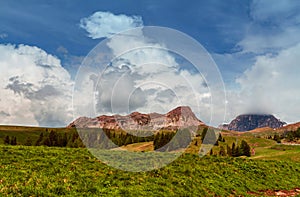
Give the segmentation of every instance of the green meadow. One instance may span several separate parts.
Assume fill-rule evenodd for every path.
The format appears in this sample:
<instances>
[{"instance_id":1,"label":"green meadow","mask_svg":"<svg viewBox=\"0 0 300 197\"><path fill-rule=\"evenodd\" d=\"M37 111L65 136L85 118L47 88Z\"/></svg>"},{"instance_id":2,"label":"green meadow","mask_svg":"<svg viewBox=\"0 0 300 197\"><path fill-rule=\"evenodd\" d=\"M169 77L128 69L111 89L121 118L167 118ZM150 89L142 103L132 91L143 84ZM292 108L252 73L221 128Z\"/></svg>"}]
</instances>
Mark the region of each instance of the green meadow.
<instances>
[{"instance_id":1,"label":"green meadow","mask_svg":"<svg viewBox=\"0 0 300 197\"><path fill-rule=\"evenodd\" d=\"M279 144L273 140L251 135L224 135L206 156L200 158L201 136L193 138L192 142L185 152L174 161L164 167L150 171L135 172L131 171L139 171L145 164L145 170L152 165L158 166L162 158L166 159L174 154L178 154L178 150L171 153L153 152L154 146L152 141L129 144L109 150L97 150L95 153L101 156L101 160L98 159L85 148L50 147L46 146L26 146L22 145L29 136L34 141L38 139L40 134L54 131L58 133L73 132L73 130L62 128L12 127L3 125L0 129L0 196L265 196L267 191L294 190L300 187L300 146ZM250 157L242 156L238 157L220 156L221 147L225 148L233 144L240 145L244 139L256 153ZM18 145L4 145L5 136L16 136ZM122 171L122 160L127 166L126 161L131 161L127 171ZM155 158L148 163L146 159L135 156L147 155L143 158ZM106 164L112 162L110 166Z\"/></svg>"},{"instance_id":2,"label":"green meadow","mask_svg":"<svg viewBox=\"0 0 300 197\"><path fill-rule=\"evenodd\" d=\"M246 158L237 158L213 156L206 156L202 158L195 154L184 154L172 163L160 169L146 172L128 172L119 170L111 167L103 163L89 153L87 149L81 148L66 148L48 147L40 146L36 147L30 146L6 146L0 145L0 152L1 157L0 168L0 193L4 196L97 196L105 195L110 196L231 196L250 196L252 192L258 192L269 189L273 190L284 189L291 189L300 187L299 176L300 178L300 163L288 161L262 160L257 160ZM113 154L118 154L122 157L124 151L113 151Z\"/></svg>"}]
</instances>

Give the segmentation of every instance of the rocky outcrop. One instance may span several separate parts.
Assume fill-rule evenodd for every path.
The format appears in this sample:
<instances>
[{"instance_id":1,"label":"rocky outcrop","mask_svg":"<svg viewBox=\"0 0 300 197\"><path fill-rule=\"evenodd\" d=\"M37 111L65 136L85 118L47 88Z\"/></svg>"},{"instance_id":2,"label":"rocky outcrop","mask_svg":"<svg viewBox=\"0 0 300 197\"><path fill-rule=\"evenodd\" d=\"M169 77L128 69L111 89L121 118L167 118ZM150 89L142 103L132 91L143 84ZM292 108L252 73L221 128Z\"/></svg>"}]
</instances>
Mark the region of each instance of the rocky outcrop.
<instances>
[{"instance_id":1,"label":"rocky outcrop","mask_svg":"<svg viewBox=\"0 0 300 197\"><path fill-rule=\"evenodd\" d=\"M232 120L228 126L228 130L241 131L247 131L252 130L257 128L268 127L275 129L275 128L279 128L285 125L286 123L281 121L273 116L274 115L256 114L243 114L245 115L240 115L233 120Z\"/></svg>"},{"instance_id":2,"label":"rocky outcrop","mask_svg":"<svg viewBox=\"0 0 300 197\"><path fill-rule=\"evenodd\" d=\"M81 128L101 128L112 129L135 130L158 130L162 129L175 130L181 127L198 126L202 125L206 125L198 119L192 111L190 107L186 106L180 106L165 114L153 113L147 114L143 114L138 112L134 112L126 116L116 115L111 116L103 115L95 118L81 117L76 120L67 126L70 128L74 127Z\"/></svg>"},{"instance_id":3,"label":"rocky outcrop","mask_svg":"<svg viewBox=\"0 0 300 197\"><path fill-rule=\"evenodd\" d=\"M225 123L220 125L219 124L218 129L225 130L229 130L228 127L230 125Z\"/></svg>"}]
</instances>

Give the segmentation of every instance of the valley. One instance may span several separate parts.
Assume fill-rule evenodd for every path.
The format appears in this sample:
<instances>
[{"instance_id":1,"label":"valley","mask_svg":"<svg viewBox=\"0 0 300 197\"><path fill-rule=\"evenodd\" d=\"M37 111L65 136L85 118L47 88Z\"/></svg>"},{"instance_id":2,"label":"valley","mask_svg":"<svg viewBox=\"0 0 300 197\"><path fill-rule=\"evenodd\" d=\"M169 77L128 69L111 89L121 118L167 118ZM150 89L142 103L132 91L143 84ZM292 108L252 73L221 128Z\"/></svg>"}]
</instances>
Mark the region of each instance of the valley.
<instances>
[{"instance_id":1,"label":"valley","mask_svg":"<svg viewBox=\"0 0 300 197\"><path fill-rule=\"evenodd\" d=\"M164 115L156 115L153 121L147 114L136 113L122 117L122 124L132 129L128 132L118 125L118 121L111 121L114 116L103 118L79 118L65 128L49 128L14 126L0 126L0 169L0 192L5 195L13 196L30 194L36 196L60 195L69 196L83 195L92 196L106 195L115 196L135 196L139 195L166 196L174 196L186 194L196 196L275 196L281 194L292 196L299 194L300 150L299 142L300 138L299 123L281 126L277 128L263 127L244 132L211 127L198 120L189 108L184 107L183 114L180 108L175 109ZM128 172L116 169L107 165L107 160L100 160L93 155L93 149L110 161L115 161L118 165L124 161L131 160L141 154L147 154L149 158L160 158L180 154L179 158L169 164L161 168L143 172ZM140 171L145 164L150 167L157 166L137 157L134 163L126 167L134 171ZM159 120L158 130L149 130L149 124L153 125ZM209 152L204 152L203 148L211 148ZM110 124L106 124L105 120L109 120ZM108 138L112 143L107 143ZM78 129L75 125L81 125Z\"/></svg>"}]
</instances>

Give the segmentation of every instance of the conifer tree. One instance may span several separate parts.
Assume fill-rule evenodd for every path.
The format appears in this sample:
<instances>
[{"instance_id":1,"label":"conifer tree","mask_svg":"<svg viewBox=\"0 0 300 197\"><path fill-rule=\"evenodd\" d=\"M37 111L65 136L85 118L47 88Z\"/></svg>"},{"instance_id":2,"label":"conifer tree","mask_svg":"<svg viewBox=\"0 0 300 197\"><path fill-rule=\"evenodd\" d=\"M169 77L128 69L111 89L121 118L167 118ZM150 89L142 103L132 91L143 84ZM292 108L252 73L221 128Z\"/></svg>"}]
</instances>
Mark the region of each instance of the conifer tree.
<instances>
[{"instance_id":1,"label":"conifer tree","mask_svg":"<svg viewBox=\"0 0 300 197\"><path fill-rule=\"evenodd\" d=\"M220 147L219 155L222 156L226 156L226 154L225 150L223 146Z\"/></svg>"},{"instance_id":2,"label":"conifer tree","mask_svg":"<svg viewBox=\"0 0 300 197\"><path fill-rule=\"evenodd\" d=\"M238 156L237 155L236 147L234 142L233 142L231 150L233 158L234 157Z\"/></svg>"},{"instance_id":3,"label":"conifer tree","mask_svg":"<svg viewBox=\"0 0 300 197\"><path fill-rule=\"evenodd\" d=\"M227 154L228 156L232 156L232 151L228 144L227 145L226 150L227 148Z\"/></svg>"},{"instance_id":4,"label":"conifer tree","mask_svg":"<svg viewBox=\"0 0 300 197\"><path fill-rule=\"evenodd\" d=\"M43 140L44 136L44 134L42 133L40 133L39 138L37 140L34 145L36 146L40 146Z\"/></svg>"},{"instance_id":5,"label":"conifer tree","mask_svg":"<svg viewBox=\"0 0 300 197\"><path fill-rule=\"evenodd\" d=\"M7 135L4 139L4 144L10 144L10 137Z\"/></svg>"},{"instance_id":6,"label":"conifer tree","mask_svg":"<svg viewBox=\"0 0 300 197\"><path fill-rule=\"evenodd\" d=\"M247 142L243 140L242 140L240 148L242 152L242 155L249 157L251 156L251 149Z\"/></svg>"},{"instance_id":7,"label":"conifer tree","mask_svg":"<svg viewBox=\"0 0 300 197\"><path fill-rule=\"evenodd\" d=\"M30 137L27 137L25 142L24 145L27 146L31 146L32 145L32 141Z\"/></svg>"},{"instance_id":8,"label":"conifer tree","mask_svg":"<svg viewBox=\"0 0 300 197\"><path fill-rule=\"evenodd\" d=\"M10 144L13 145L17 145L17 140L15 136L14 135L11 139L11 140Z\"/></svg>"},{"instance_id":9,"label":"conifer tree","mask_svg":"<svg viewBox=\"0 0 300 197\"><path fill-rule=\"evenodd\" d=\"M45 137L41 144L45 146L51 146L51 144L49 138L50 137L46 137L46 139Z\"/></svg>"}]
</instances>

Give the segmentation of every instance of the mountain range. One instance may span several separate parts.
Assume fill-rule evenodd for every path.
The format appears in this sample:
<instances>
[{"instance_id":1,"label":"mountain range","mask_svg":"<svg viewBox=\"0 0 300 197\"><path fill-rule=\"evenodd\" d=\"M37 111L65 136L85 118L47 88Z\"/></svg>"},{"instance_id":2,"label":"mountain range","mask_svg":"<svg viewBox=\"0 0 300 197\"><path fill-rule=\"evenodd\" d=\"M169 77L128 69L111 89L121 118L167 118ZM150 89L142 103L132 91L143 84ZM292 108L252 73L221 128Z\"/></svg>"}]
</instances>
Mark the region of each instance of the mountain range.
<instances>
[{"instance_id":1,"label":"mountain range","mask_svg":"<svg viewBox=\"0 0 300 197\"><path fill-rule=\"evenodd\" d=\"M205 124L195 116L190 107L186 106L180 106L176 108L165 114L153 113L145 114L137 112L134 112L128 115L123 116L121 115L113 115L111 116L103 115L93 118L84 117L80 117L68 125L68 128L74 128L72 127L81 128L99 128L112 129L135 130L159 130L163 129L168 130L176 130L181 127L200 126L205 126Z\"/></svg>"},{"instance_id":2,"label":"mountain range","mask_svg":"<svg viewBox=\"0 0 300 197\"><path fill-rule=\"evenodd\" d=\"M177 130L178 128L194 126L197 127L202 126L206 126L205 123L197 118L189 106L180 106L165 114L153 113L145 114L147 113L134 112L127 115L103 115L96 117L80 117L75 120L66 127L69 128L94 128L131 130L145 130L149 131L166 130ZM297 123L288 125L283 121L270 114L244 114L238 116L234 119L228 124L223 124L219 126L219 129L225 130L229 130L241 132L253 130L270 130L275 129L279 131L284 130L295 130L300 127L300 123Z\"/></svg>"}]
</instances>

